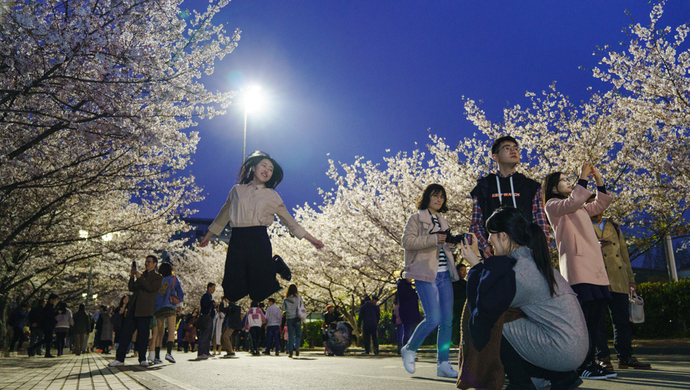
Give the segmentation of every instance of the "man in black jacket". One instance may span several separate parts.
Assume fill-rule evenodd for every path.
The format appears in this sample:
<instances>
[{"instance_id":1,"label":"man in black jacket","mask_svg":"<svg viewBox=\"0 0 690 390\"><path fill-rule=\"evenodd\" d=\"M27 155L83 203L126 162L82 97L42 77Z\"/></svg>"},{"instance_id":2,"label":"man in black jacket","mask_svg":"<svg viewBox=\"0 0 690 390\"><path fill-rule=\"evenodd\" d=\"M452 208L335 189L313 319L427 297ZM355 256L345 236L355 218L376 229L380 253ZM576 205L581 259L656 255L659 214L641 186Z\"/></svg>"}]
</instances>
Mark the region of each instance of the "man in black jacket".
<instances>
[{"instance_id":1,"label":"man in black jacket","mask_svg":"<svg viewBox=\"0 0 690 390\"><path fill-rule=\"evenodd\" d=\"M147 367L146 352L149 342L150 325L154 314L156 298L162 283L162 276L155 270L158 263L157 257L150 255L146 257L145 266L146 270L143 274L138 271L134 265L130 271L129 290L134 293L125 311L125 316L122 326L122 333L120 338L123 342L119 343L116 354L116 359L108 365L112 367L124 365L125 358L128 347L128 340L131 340L136 329L137 333L137 347L139 363L142 367Z\"/></svg>"},{"instance_id":2,"label":"man in black jacket","mask_svg":"<svg viewBox=\"0 0 690 390\"><path fill-rule=\"evenodd\" d=\"M377 296L373 296L370 301L366 302L360 309L360 316L362 323L362 329L363 341L366 355L370 354L370 338L373 343L374 354L378 356L379 350L377 331L378 324L380 320L380 309L377 304L378 300Z\"/></svg>"},{"instance_id":3,"label":"man in black jacket","mask_svg":"<svg viewBox=\"0 0 690 390\"><path fill-rule=\"evenodd\" d=\"M50 352L53 339L53 333L57 322L56 318L57 312L55 308L59 298L57 294L51 293L45 306L42 310L38 326L43 333L43 339L40 341L30 346L27 351L29 356L34 356L36 349L45 344L46 349L45 354L45 358L55 358Z\"/></svg>"},{"instance_id":4,"label":"man in black jacket","mask_svg":"<svg viewBox=\"0 0 690 390\"><path fill-rule=\"evenodd\" d=\"M31 333L29 345L35 345L38 341L43 339L43 333L39 326L39 324L43 309L46 305L47 301L42 297L31 310L28 317L28 321ZM42 349L40 344L34 352L42 355Z\"/></svg>"},{"instance_id":5,"label":"man in black jacket","mask_svg":"<svg viewBox=\"0 0 690 390\"><path fill-rule=\"evenodd\" d=\"M494 211L502 206L514 207L522 211L524 217L540 226L546 235L548 243L550 233L547 218L543 207L542 190L539 183L517 172L517 166L520 162L520 150L516 139L510 136L504 136L495 140L492 146L492 157L498 165L497 171L479 179L476 186L471 192L473 200L473 205L470 226L470 230L477 238L480 250L486 259L492 255L492 249L488 242L488 235L485 230L484 224Z\"/></svg>"}]
</instances>

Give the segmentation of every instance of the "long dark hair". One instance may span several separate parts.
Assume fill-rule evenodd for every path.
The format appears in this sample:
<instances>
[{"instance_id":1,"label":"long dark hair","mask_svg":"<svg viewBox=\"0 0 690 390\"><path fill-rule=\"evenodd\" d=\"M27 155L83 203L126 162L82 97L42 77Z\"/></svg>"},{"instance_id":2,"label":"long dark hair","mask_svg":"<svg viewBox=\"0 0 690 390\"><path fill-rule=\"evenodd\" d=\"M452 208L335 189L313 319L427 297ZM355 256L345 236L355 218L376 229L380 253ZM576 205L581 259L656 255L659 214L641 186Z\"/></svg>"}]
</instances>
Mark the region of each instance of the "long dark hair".
<instances>
[{"instance_id":1,"label":"long dark hair","mask_svg":"<svg viewBox=\"0 0 690 390\"><path fill-rule=\"evenodd\" d=\"M437 212L444 213L448 211L447 202L447 197L446 192L443 186L439 184L429 184L426 188L417 203L417 210L424 210L428 208L430 203L430 198L431 196L440 192L444 196L444 201L441 207Z\"/></svg>"},{"instance_id":2,"label":"long dark hair","mask_svg":"<svg viewBox=\"0 0 690 390\"><path fill-rule=\"evenodd\" d=\"M259 164L262 160L267 159L273 164L273 173L270 179L265 183L265 187L273 189L283 180L283 171L280 165L266 153L261 151L255 151L247 157L245 161L242 165L238 173L237 180L238 184L245 184L249 183L253 180L254 172L254 167Z\"/></svg>"},{"instance_id":3,"label":"long dark hair","mask_svg":"<svg viewBox=\"0 0 690 390\"><path fill-rule=\"evenodd\" d=\"M554 271L551 264L548 246L545 234L539 225L529 222L524 216L520 210L512 207L501 207L494 212L489 218L486 223L486 230L490 233L498 233L503 232L507 234L513 242L521 246L527 246L531 249L533 258L537 267L546 280L548 284L551 296L555 295L555 282Z\"/></svg>"},{"instance_id":4,"label":"long dark hair","mask_svg":"<svg viewBox=\"0 0 690 390\"><path fill-rule=\"evenodd\" d=\"M542 191L544 195L544 203L548 202L550 199L554 198L565 199L566 197L559 193L554 193L552 189L557 188L561 178L562 172L559 171L551 173L545 177L542 183Z\"/></svg>"},{"instance_id":5,"label":"long dark hair","mask_svg":"<svg viewBox=\"0 0 690 390\"><path fill-rule=\"evenodd\" d=\"M294 284L290 284L286 292L286 293L285 297L296 296L298 293L297 286Z\"/></svg>"},{"instance_id":6,"label":"long dark hair","mask_svg":"<svg viewBox=\"0 0 690 390\"><path fill-rule=\"evenodd\" d=\"M167 262L163 262L160 266L159 269L159 273L164 277L171 276L173 271L173 268L171 263Z\"/></svg>"}]
</instances>

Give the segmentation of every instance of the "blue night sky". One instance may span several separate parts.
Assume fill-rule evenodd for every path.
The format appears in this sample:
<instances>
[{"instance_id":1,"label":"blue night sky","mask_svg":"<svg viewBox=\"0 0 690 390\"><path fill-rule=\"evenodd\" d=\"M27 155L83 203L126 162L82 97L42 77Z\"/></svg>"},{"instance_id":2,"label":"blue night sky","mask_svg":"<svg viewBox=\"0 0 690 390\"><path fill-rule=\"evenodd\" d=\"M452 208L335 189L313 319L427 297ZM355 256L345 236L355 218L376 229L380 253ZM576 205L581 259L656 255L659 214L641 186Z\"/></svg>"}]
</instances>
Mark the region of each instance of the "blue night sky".
<instances>
[{"instance_id":1,"label":"blue night sky","mask_svg":"<svg viewBox=\"0 0 690 390\"><path fill-rule=\"evenodd\" d=\"M597 65L596 47L608 44L619 50L618 43L629 41L621 29L632 22L624 11L629 9L635 21L647 26L650 6L647 0L516 1L498 1L291 1L233 0L213 21L224 24L229 33L237 27L243 31L237 50L216 63L214 75L202 79L210 91L237 91L252 84L260 85L268 100L265 110L248 118L247 152L259 149L269 153L284 167L285 179L277 188L287 207L321 201L316 188L331 189L332 181L325 176L329 158L351 164L358 155L378 163L390 152L411 151L418 147L425 151L429 132L445 137L450 146L478 131L464 116L462 96L481 102L491 121L502 121L502 108L527 102L525 91L541 92L556 80L558 89L576 101L587 99L587 87L602 91L609 88L578 67L592 68ZM199 121L200 142L190 170L207 199L191 206L200 210L194 217L215 218L234 182L242 157L243 108L236 103L225 116ZM661 24L674 27L690 19L690 1L669 0ZM182 9L204 10L208 2L199 0L183 2Z\"/></svg>"}]
</instances>

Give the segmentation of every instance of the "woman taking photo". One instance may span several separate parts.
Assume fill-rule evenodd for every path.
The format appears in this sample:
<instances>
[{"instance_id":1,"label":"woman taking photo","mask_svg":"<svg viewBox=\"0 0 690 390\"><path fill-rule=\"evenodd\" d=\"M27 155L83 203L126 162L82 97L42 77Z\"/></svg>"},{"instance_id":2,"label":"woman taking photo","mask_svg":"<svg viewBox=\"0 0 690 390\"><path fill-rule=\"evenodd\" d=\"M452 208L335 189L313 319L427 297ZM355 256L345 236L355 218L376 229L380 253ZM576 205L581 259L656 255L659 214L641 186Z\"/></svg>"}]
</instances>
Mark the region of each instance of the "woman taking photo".
<instances>
[{"instance_id":1,"label":"woman taking photo","mask_svg":"<svg viewBox=\"0 0 690 390\"><path fill-rule=\"evenodd\" d=\"M163 262L159 268L159 272L163 278L161 287L156 298L155 307L155 314L157 330L157 337L155 341L155 363L163 363L160 359L160 350L165 332L165 323L167 320L168 334L166 345L166 351L165 359L172 363L176 362L172 354L175 338L175 332L177 304L184 302L184 293L179 280L174 274L172 264L168 262Z\"/></svg>"},{"instance_id":2,"label":"woman taking photo","mask_svg":"<svg viewBox=\"0 0 690 390\"><path fill-rule=\"evenodd\" d=\"M260 302L281 289L276 277L276 265L272 258L272 248L267 232L267 227L272 224L276 215L295 237L306 239L319 250L325 245L321 241L312 236L294 220L274 188L283 180L283 171L279 164L266 153L258 151L248 156L238 174L237 183L231 190L225 204L209 228L209 231L200 242L201 247L206 246L214 235L220 234L228 223L232 228L226 260L224 277L222 285L225 296L234 303L249 294L252 301Z\"/></svg>"},{"instance_id":3,"label":"woman taking photo","mask_svg":"<svg viewBox=\"0 0 690 390\"><path fill-rule=\"evenodd\" d=\"M535 389L530 378L543 378L551 381L551 390L573 389L583 382L574 370L579 367L587 352L588 343L586 325L575 294L563 277L552 268L546 238L539 225L527 221L520 210L508 207L496 210L486 222L486 229L494 255L481 262L476 241L471 245L461 244L463 256L472 266L468 274L467 290L469 315L468 327L470 336L475 347L480 351L488 342L492 327L508 308L519 309L525 314L518 319L503 324L500 346L500 359L510 383L508 389Z\"/></svg>"},{"instance_id":4,"label":"woman taking photo","mask_svg":"<svg viewBox=\"0 0 690 390\"><path fill-rule=\"evenodd\" d=\"M405 279L414 279L417 293L421 302L425 317L423 321L417 325L409 341L400 351L405 369L410 373L415 373L416 351L428 335L438 327L437 344L437 375L443 377L457 377L458 373L449 364L449 352L451 341L453 306L453 293L452 282L459 279L450 246L445 242L446 234L434 234L448 229L448 222L439 214L447 212L445 188L438 184L430 184L424 191L417 204L418 212L409 217L402 239L402 245L405 251L405 267L401 277Z\"/></svg>"},{"instance_id":5,"label":"woman taking photo","mask_svg":"<svg viewBox=\"0 0 690 390\"><path fill-rule=\"evenodd\" d=\"M589 337L589 349L583 364L577 369L580 376L587 379L604 379L617 376L614 372L601 368L595 361L595 348L599 324L606 301L612 298L608 289L609 282L599 242L589 217L603 213L614 197L607 193L600 172L590 163L584 161L578 181L574 189L568 179L560 172L551 173L543 180L543 191L545 198L545 211L555 233L556 244L559 250L559 264L560 272L576 293L586 321ZM591 194L587 189L588 180L592 175L597 184L597 193L594 203L586 204Z\"/></svg>"},{"instance_id":6,"label":"woman taking photo","mask_svg":"<svg viewBox=\"0 0 690 390\"><path fill-rule=\"evenodd\" d=\"M287 347L288 357L292 358L294 350L295 356L299 356L299 347L301 346L302 328L301 317L300 319L299 312L300 304L303 304L302 299L298 292L297 288L295 284L291 284L288 288L281 308L285 313L288 332Z\"/></svg>"}]
</instances>

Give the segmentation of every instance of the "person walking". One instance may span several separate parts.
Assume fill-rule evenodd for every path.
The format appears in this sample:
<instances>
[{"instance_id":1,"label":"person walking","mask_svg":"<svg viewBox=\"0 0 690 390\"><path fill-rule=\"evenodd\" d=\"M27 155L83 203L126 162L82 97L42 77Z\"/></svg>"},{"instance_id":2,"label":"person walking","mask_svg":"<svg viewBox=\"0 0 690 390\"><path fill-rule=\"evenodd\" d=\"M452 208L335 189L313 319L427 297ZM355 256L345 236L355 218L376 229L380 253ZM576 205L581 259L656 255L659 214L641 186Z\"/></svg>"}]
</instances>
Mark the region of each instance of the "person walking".
<instances>
[{"instance_id":1,"label":"person walking","mask_svg":"<svg viewBox=\"0 0 690 390\"><path fill-rule=\"evenodd\" d=\"M589 350L577 373L584 379L603 379L615 377L616 373L601 367L595 362L596 341L598 336L600 320L607 300L612 298L608 287L610 283L598 239L591 223L590 216L602 213L612 202L614 196L606 192L603 179L598 170L590 162L583 162L578 182L574 188L566 176L559 172L554 172L546 176L543 182L543 190L546 202L545 207L547 216L555 232L556 243L559 251L559 269L578 297L587 325L589 337ZM592 176L596 182L597 190L594 202L585 204L591 194L587 189L588 181Z\"/></svg>"},{"instance_id":2,"label":"person walking","mask_svg":"<svg viewBox=\"0 0 690 390\"><path fill-rule=\"evenodd\" d=\"M130 272L128 287L133 294L125 313L125 318L122 327L121 339L116 352L116 359L108 364L112 367L123 366L124 364L129 341L132 340L133 334L137 331L136 347L139 364L145 368L149 365L146 359L146 351L149 340L149 332L154 314L156 297L161 285L162 277L156 270L159 261L156 256L150 255L146 257L144 274L138 271L134 262Z\"/></svg>"},{"instance_id":3,"label":"person walking","mask_svg":"<svg viewBox=\"0 0 690 390\"><path fill-rule=\"evenodd\" d=\"M370 300L363 305L360 310L360 315L362 322L362 327L363 341L365 352L362 354L369 355L371 351L371 344L373 344L373 351L376 356L379 352L378 335L377 330L380 319L380 308L378 305L378 296L372 296Z\"/></svg>"},{"instance_id":4,"label":"person walking","mask_svg":"<svg viewBox=\"0 0 690 390\"><path fill-rule=\"evenodd\" d=\"M224 307L224 302L219 303L221 304L215 303L215 308L216 312L213 323L212 343L213 347L213 355L219 355L221 352L222 325L224 321L226 311Z\"/></svg>"},{"instance_id":5,"label":"person walking","mask_svg":"<svg viewBox=\"0 0 690 390\"><path fill-rule=\"evenodd\" d=\"M211 357L210 352L211 335L213 326L213 319L215 316L214 303L212 295L215 291L215 283L207 283L207 291L202 296L200 302L200 315L196 325L200 332L198 340L198 352L197 359L207 359Z\"/></svg>"},{"instance_id":6,"label":"person walking","mask_svg":"<svg viewBox=\"0 0 690 390\"><path fill-rule=\"evenodd\" d=\"M635 277L631 267L625 238L619 226L609 218L604 218L603 213L590 216L596 234L600 244L610 283L609 288L612 298L605 304L603 313L600 320L597 341L597 351L596 355L600 365L609 370L613 370L608 343L608 335L605 318L608 310L611 317L614 333L614 347L618 354L619 363L618 368L623 369L631 368L638 369L651 369L651 364L641 362L633 355L632 340L632 332L629 319L629 295L636 290ZM587 202L592 203L596 199L596 195L591 195Z\"/></svg>"},{"instance_id":7,"label":"person walking","mask_svg":"<svg viewBox=\"0 0 690 390\"><path fill-rule=\"evenodd\" d=\"M73 320L74 324L73 329L73 334L74 342L73 347L73 351L78 357L85 349L86 339L90 330L90 316L86 313L84 304L80 304L77 312L74 313Z\"/></svg>"},{"instance_id":8,"label":"person walking","mask_svg":"<svg viewBox=\"0 0 690 390\"><path fill-rule=\"evenodd\" d=\"M121 298L118 306L113 311L111 317L111 323L114 334L114 346L116 350L119 345L120 341L120 336L124 319L125 309L129 301L129 297L126 295ZM130 341L126 341L128 345Z\"/></svg>"},{"instance_id":9,"label":"person walking","mask_svg":"<svg viewBox=\"0 0 690 390\"><path fill-rule=\"evenodd\" d=\"M419 299L417 293L412 285L412 279L400 279L397 282L396 297L398 305L398 315L400 322L400 329L398 333L399 354L403 346L408 343L416 327L421 321L421 315L419 309Z\"/></svg>"},{"instance_id":10,"label":"person walking","mask_svg":"<svg viewBox=\"0 0 690 390\"><path fill-rule=\"evenodd\" d=\"M457 377L458 373L451 366L449 360L453 312L453 295L452 282L460 279L454 264L454 259L451 248L446 242L446 235L437 233L446 231L449 227L447 221L440 215L448 210L446 191L440 184L431 184L425 188L417 203L418 212L409 217L401 242L405 252L405 266L402 277L406 279L414 279L417 293L426 317L415 329L409 341L401 350L401 355L405 369L410 373L415 373L416 352L428 335L438 327L437 342L437 375L443 377Z\"/></svg>"},{"instance_id":11,"label":"person walking","mask_svg":"<svg viewBox=\"0 0 690 390\"><path fill-rule=\"evenodd\" d=\"M272 298L268 298L268 306L266 309L266 348L263 354L270 355L272 348L275 348L275 356L279 356L280 346L280 326L282 317L282 313L275 303L275 299L271 297Z\"/></svg>"},{"instance_id":12,"label":"person walking","mask_svg":"<svg viewBox=\"0 0 690 390\"><path fill-rule=\"evenodd\" d=\"M236 355L233 348L232 337L236 329L240 329L242 326L242 321L241 308L236 303L229 301L227 297L223 297L224 306L225 313L221 337L221 342L222 350L226 351L225 357L232 357Z\"/></svg>"},{"instance_id":13,"label":"person walking","mask_svg":"<svg viewBox=\"0 0 690 390\"><path fill-rule=\"evenodd\" d=\"M32 308L28 316L28 321L31 333L30 338L29 346L33 345L38 343L38 341L43 340L44 335L40 325L43 310L47 303L46 299L40 298ZM42 355L42 347L39 345L35 352Z\"/></svg>"},{"instance_id":14,"label":"person walking","mask_svg":"<svg viewBox=\"0 0 690 390\"><path fill-rule=\"evenodd\" d=\"M246 325L249 329L252 341L250 348L253 356L260 356L259 350L261 329L262 325L266 322L266 318L264 313L258 306L258 302L251 302L251 306L247 313L246 319L247 323Z\"/></svg>"},{"instance_id":15,"label":"person walking","mask_svg":"<svg viewBox=\"0 0 690 390\"><path fill-rule=\"evenodd\" d=\"M66 302L60 302L57 307L56 323L55 330L56 337L57 357L64 355L65 340L69 332L70 327L74 324L73 319L72 313L67 307Z\"/></svg>"},{"instance_id":16,"label":"person walking","mask_svg":"<svg viewBox=\"0 0 690 390\"><path fill-rule=\"evenodd\" d=\"M186 317L184 325L184 351L186 354L189 350L193 353L196 352L197 336L197 330L196 326L199 318L199 312L198 308L194 308L190 314Z\"/></svg>"},{"instance_id":17,"label":"person walking","mask_svg":"<svg viewBox=\"0 0 690 390\"><path fill-rule=\"evenodd\" d=\"M110 354L110 349L113 343L113 328L111 320L111 308L105 305L101 305L101 312L97 321L96 328L100 330L99 335L98 346L102 354Z\"/></svg>"},{"instance_id":18,"label":"person walking","mask_svg":"<svg viewBox=\"0 0 690 390\"><path fill-rule=\"evenodd\" d=\"M184 302L184 292L180 281L174 273L172 264L168 262L163 262L159 268L159 272L162 277L162 282L156 298L155 309L154 314L156 319L157 333L157 338L155 344L155 352L154 363L163 363L160 359L160 350L163 340L166 322L168 328L165 359L172 363L176 362L172 354L172 350L174 345L177 305Z\"/></svg>"},{"instance_id":19,"label":"person walking","mask_svg":"<svg viewBox=\"0 0 690 390\"><path fill-rule=\"evenodd\" d=\"M8 322L13 331L13 335L10 344L9 348L9 352L14 352L14 345L17 344L17 351L21 348L24 338L24 324L29 315L29 308L28 304L24 303L19 306L14 310L10 317Z\"/></svg>"},{"instance_id":20,"label":"person walking","mask_svg":"<svg viewBox=\"0 0 690 390\"><path fill-rule=\"evenodd\" d=\"M203 238L200 243L201 248L206 246L214 235L220 234L228 223L232 229L226 260L224 277L222 285L225 296L231 301L235 302L248 295L252 301L261 302L282 288L276 278L277 267L273 258L272 248L267 232L267 227L273 223L276 215L296 238L304 238L319 250L324 244L310 234L293 219L274 188L283 180L283 171L279 164L267 154L257 151L248 156L238 174L238 183L231 190L225 204L209 228L209 232Z\"/></svg>"},{"instance_id":21,"label":"person walking","mask_svg":"<svg viewBox=\"0 0 690 390\"><path fill-rule=\"evenodd\" d=\"M293 358L293 352L295 356L299 356L299 349L301 345L302 329L302 323L299 314L300 305L304 306L302 299L295 284L290 284L286 292L281 308L285 312L286 318L286 325L288 329L288 334L287 347L288 357Z\"/></svg>"},{"instance_id":22,"label":"person walking","mask_svg":"<svg viewBox=\"0 0 690 390\"><path fill-rule=\"evenodd\" d=\"M56 357L50 353L53 340L53 334L57 322L56 318L57 312L55 308L59 298L57 294L51 293L48 298L47 302L41 313L41 317L38 325L43 333L43 339L30 346L27 351L30 357L35 355L35 350L42 345L45 347L45 358L52 358Z\"/></svg>"}]
</instances>

